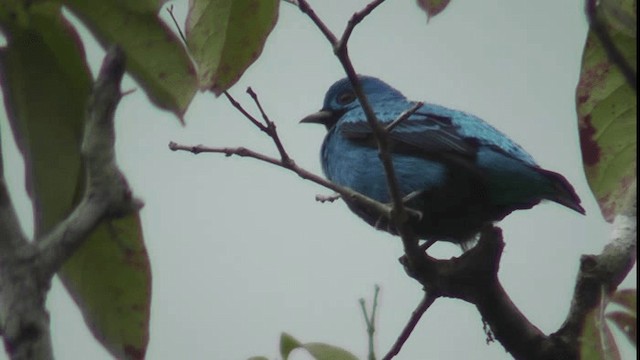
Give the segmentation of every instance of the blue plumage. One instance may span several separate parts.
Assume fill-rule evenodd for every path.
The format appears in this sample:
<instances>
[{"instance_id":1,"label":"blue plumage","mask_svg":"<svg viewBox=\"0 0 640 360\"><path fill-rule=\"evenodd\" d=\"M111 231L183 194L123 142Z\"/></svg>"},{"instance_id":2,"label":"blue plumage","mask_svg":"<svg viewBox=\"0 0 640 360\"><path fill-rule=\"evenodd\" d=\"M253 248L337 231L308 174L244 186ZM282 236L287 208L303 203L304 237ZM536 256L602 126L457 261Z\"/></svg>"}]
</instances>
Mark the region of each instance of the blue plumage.
<instances>
[{"instance_id":1,"label":"blue plumage","mask_svg":"<svg viewBox=\"0 0 640 360\"><path fill-rule=\"evenodd\" d=\"M540 168L529 154L503 134L484 121L470 114L436 105L426 103L407 119L394 126L389 133L392 157L401 193L406 199L406 206L422 212L422 217L412 219L414 230L423 239L464 243L475 235L485 224L500 220L514 210L531 208L542 200L551 200L584 214L579 198L567 180L559 174ZM328 132L321 149L321 160L324 173L333 182L350 188L381 202L390 202L384 170L378 156L378 150L362 108L354 93L349 81L345 78L332 85L326 95L322 110L305 118L301 122L325 124ZM380 122L389 124L414 105L399 92L377 78L360 76L364 91ZM345 199L349 208L370 224L394 234L394 228L366 209Z\"/></svg>"}]
</instances>

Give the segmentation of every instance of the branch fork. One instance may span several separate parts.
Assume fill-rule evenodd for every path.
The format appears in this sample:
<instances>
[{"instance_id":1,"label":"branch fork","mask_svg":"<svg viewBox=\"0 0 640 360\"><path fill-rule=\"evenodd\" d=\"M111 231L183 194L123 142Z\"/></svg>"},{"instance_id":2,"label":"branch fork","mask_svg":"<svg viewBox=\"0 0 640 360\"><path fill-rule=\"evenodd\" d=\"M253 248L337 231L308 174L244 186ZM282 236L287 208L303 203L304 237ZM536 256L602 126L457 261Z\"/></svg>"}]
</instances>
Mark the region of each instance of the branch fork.
<instances>
[{"instance_id":1,"label":"branch fork","mask_svg":"<svg viewBox=\"0 0 640 360\"><path fill-rule=\"evenodd\" d=\"M50 287L51 279L64 263L85 240L92 230L104 219L123 216L142 207L142 202L134 198L125 178L116 164L114 146L115 141L114 120L115 109L121 97L120 83L125 71L124 54L119 48L115 47L108 51L90 97L85 118L85 125L81 151L87 181L83 196L71 213L49 232L38 237L32 242L28 241L21 229L6 188L2 172L0 170L0 332L4 339L5 348L11 359L53 359L49 326L49 319L45 306L46 294Z\"/></svg>"}]
</instances>

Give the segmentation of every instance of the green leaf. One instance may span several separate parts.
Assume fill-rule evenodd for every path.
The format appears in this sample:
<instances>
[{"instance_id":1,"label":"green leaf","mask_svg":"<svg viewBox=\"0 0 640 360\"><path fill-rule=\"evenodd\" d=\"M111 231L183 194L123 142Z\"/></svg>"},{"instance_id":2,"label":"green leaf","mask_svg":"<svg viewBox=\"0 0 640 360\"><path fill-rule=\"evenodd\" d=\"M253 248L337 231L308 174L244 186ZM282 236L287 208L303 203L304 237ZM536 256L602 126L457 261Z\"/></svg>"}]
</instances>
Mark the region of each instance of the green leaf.
<instances>
[{"instance_id":1,"label":"green leaf","mask_svg":"<svg viewBox=\"0 0 640 360\"><path fill-rule=\"evenodd\" d=\"M437 15L441 12L446 8L450 1L451 0L417 0L418 6L424 10L427 14L428 20Z\"/></svg>"},{"instance_id":2,"label":"green leaf","mask_svg":"<svg viewBox=\"0 0 640 360\"><path fill-rule=\"evenodd\" d=\"M617 30L625 33L626 35L635 37L637 30L637 0L601 0L601 8L607 23Z\"/></svg>"},{"instance_id":3,"label":"green leaf","mask_svg":"<svg viewBox=\"0 0 640 360\"><path fill-rule=\"evenodd\" d=\"M25 160L27 187L34 204L36 237L46 232L69 213L78 194L82 193L84 173L79 152L85 109L91 86L91 79L81 43L73 28L60 14L60 5L54 2L39 2L26 6L26 2L16 1L5 7L0 7L0 25L7 38L8 46L0 51L0 74L6 108L13 132ZM115 357L125 359L140 359L145 355L148 333L151 279L138 214L132 214L122 219L101 223L79 250L65 265L60 274L65 285L77 303L91 331Z\"/></svg>"},{"instance_id":4,"label":"green leaf","mask_svg":"<svg viewBox=\"0 0 640 360\"><path fill-rule=\"evenodd\" d=\"M198 75L201 89L211 89L218 96L233 85L250 65L256 60L261 53L267 37L275 25L278 14L279 0L190 0L190 6L185 27L188 47L198 67Z\"/></svg>"},{"instance_id":5,"label":"green leaf","mask_svg":"<svg viewBox=\"0 0 640 360\"><path fill-rule=\"evenodd\" d=\"M149 335L148 330L150 313L151 285L151 276L149 260L143 241L139 216L135 213L120 219L103 222L92 234L88 240L63 267L60 276L73 298L83 311L84 318L95 337L104 345L116 359L144 359Z\"/></svg>"},{"instance_id":6,"label":"green leaf","mask_svg":"<svg viewBox=\"0 0 640 360\"><path fill-rule=\"evenodd\" d=\"M580 138L584 166L588 182L600 206L602 214L607 221L611 222L622 209L636 181L637 141L637 106L636 93L628 84L617 66L609 60L604 48L592 29L588 35L583 54L580 79L576 92L577 109L579 122ZM629 20L621 20L619 15L614 16L611 3L614 0L609 0L607 15L600 17L604 22L615 47L621 52L626 62L636 69L637 57L636 32L629 30L625 24ZM625 7L629 1L616 1L617 10L637 23L635 12L631 10L635 5L635 0L632 7Z\"/></svg>"},{"instance_id":7,"label":"green leaf","mask_svg":"<svg viewBox=\"0 0 640 360\"><path fill-rule=\"evenodd\" d=\"M287 360L291 352L298 348L306 349L312 356L315 360L359 360L354 355L347 351L338 347L322 343L300 343L297 339L286 333L282 333L280 341L280 353L284 360Z\"/></svg>"},{"instance_id":8,"label":"green leaf","mask_svg":"<svg viewBox=\"0 0 640 360\"><path fill-rule=\"evenodd\" d=\"M586 316L580 340L580 360L620 360L620 354L610 329L605 321L600 316L602 308L596 307Z\"/></svg>"},{"instance_id":9,"label":"green leaf","mask_svg":"<svg viewBox=\"0 0 640 360\"><path fill-rule=\"evenodd\" d=\"M78 149L82 130L85 106L91 88L91 79L84 57L84 52L77 39L77 35L61 17L59 6L51 3L36 3L28 9L16 1L16 7L6 11L21 14L12 21L12 16L2 17L2 28L7 37L8 45L2 52L2 84L8 118L18 145L26 164L27 191L34 202L36 233L40 234L66 215L73 199L81 172L81 161Z\"/></svg>"},{"instance_id":10,"label":"green leaf","mask_svg":"<svg viewBox=\"0 0 640 360\"><path fill-rule=\"evenodd\" d=\"M307 343L302 346L317 360L358 360L356 356L345 350L334 346L322 343Z\"/></svg>"},{"instance_id":11,"label":"green leaf","mask_svg":"<svg viewBox=\"0 0 640 360\"><path fill-rule=\"evenodd\" d=\"M140 84L155 105L174 112L181 120L198 87L195 69L180 40L157 16L159 5L157 0L135 1L109 0L90 1L82 0L63 0L66 5L81 19L105 48L116 42L126 53L128 71Z\"/></svg>"},{"instance_id":12,"label":"green leaf","mask_svg":"<svg viewBox=\"0 0 640 360\"><path fill-rule=\"evenodd\" d=\"M290 353L295 349L301 346L300 342L289 334L282 332L280 340L280 353L284 360L287 360Z\"/></svg>"}]
</instances>

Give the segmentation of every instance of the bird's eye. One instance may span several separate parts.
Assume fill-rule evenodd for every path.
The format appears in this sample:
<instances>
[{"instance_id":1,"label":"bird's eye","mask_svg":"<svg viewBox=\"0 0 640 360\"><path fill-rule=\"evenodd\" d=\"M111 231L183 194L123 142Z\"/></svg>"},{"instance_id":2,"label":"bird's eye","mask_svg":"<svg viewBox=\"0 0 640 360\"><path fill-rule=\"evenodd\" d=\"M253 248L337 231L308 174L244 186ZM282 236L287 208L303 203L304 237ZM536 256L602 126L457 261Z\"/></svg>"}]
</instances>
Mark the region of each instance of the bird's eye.
<instances>
[{"instance_id":1,"label":"bird's eye","mask_svg":"<svg viewBox=\"0 0 640 360\"><path fill-rule=\"evenodd\" d=\"M349 103L353 102L356 98L355 94L351 91L348 91L341 94L337 97L337 100L338 104L343 105L349 104Z\"/></svg>"}]
</instances>

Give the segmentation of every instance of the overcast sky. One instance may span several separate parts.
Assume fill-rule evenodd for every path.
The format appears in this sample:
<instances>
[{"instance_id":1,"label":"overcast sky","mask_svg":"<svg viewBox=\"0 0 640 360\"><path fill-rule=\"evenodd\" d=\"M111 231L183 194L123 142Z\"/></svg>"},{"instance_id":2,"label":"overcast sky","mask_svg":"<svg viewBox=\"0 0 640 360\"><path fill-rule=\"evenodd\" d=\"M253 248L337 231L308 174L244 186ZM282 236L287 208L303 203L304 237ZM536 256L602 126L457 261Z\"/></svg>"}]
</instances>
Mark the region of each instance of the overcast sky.
<instances>
[{"instance_id":1,"label":"overcast sky","mask_svg":"<svg viewBox=\"0 0 640 360\"><path fill-rule=\"evenodd\" d=\"M168 151L167 142L221 146L245 146L270 154L277 154L270 141L222 99L209 94L198 94L187 114L185 128L170 114L153 108L141 89L123 99L117 113L117 157L136 195L147 203L141 213L153 274L152 324L147 359L203 359L242 360L257 354L277 359L279 335L284 330L304 342L319 341L343 347L366 359L367 339L358 299L371 299L374 283L381 286L376 348L380 357L389 349L423 294L419 284L407 276L397 260L403 253L400 239L368 227L341 203L319 204L314 195L331 193L286 171L251 159ZM499 275L505 289L529 319L547 333L557 330L567 313L581 254L599 252L608 240L609 227L602 219L584 177L578 145L574 93L587 26L580 1L453 0L445 12L428 22L413 0L389 0L357 27L349 47L357 72L380 77L413 100L423 100L474 113L502 130L532 154L542 167L561 173L574 185L588 213L585 217L554 203L546 203L527 211L518 211L501 222L506 244ZM303 116L320 109L326 88L344 75L326 40L308 19L293 6L282 3L279 20L260 58L230 91L249 108L253 106L243 90L250 85L258 93L267 112L276 122L286 148L299 165L320 174L319 149L326 130L320 126L297 124ZM481 320L474 306L458 300L440 299L429 309L397 359L510 359L499 343L486 344ZM110 359L87 330L76 307L56 279L49 297L55 355L60 359ZM29 207L22 189L22 166L15 152L3 111L0 120L7 178L27 231L31 231ZM352 13L362 8L368 1L326 0L310 2L324 21L336 32L341 32ZM96 73L104 53L83 30L92 72ZM441 258L460 255L457 246L439 243L430 250ZM177 17L185 18L186 2L175 2ZM636 357L625 339L627 358ZM625 285L635 286L635 269ZM123 86L127 90L136 86L129 78ZM297 360L310 358L302 353L292 356Z\"/></svg>"}]
</instances>

